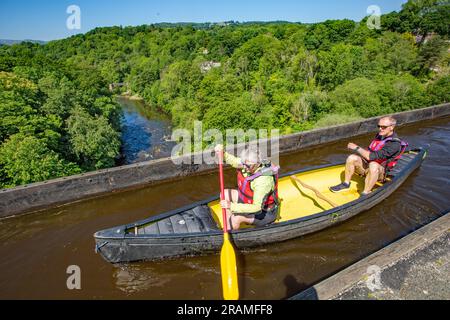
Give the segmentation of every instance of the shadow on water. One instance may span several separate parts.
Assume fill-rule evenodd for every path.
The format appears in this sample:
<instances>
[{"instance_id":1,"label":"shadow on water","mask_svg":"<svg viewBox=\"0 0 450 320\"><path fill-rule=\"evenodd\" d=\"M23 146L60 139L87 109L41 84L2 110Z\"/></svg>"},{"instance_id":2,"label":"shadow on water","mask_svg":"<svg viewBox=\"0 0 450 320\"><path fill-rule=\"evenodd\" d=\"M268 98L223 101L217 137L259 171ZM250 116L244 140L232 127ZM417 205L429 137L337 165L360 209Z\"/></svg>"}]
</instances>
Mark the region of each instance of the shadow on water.
<instances>
[{"instance_id":1,"label":"shadow on water","mask_svg":"<svg viewBox=\"0 0 450 320\"><path fill-rule=\"evenodd\" d=\"M99 230L136 221L211 197L218 194L218 177L213 173L115 194L100 198L88 200L26 216L0 220L0 299L52 299L222 299L220 267L220 258L219 254L122 265L111 265L95 254L93 234ZM450 208L450 161L450 117L400 128L398 133L412 145L418 146L430 144L430 152L420 168L411 174L401 187L379 205L349 220L319 232L295 239L267 246L237 251L240 297L245 300L282 299L297 293L409 233L439 217L442 212ZM280 160L283 173L312 166L343 162L348 154L346 146L349 141L342 141L282 156ZM67 277L66 270L69 265L78 265L82 271L81 285L83 290L68 290L66 286ZM234 170L225 170L225 187L235 187L236 179ZM373 135L355 138L354 143L366 145Z\"/></svg>"},{"instance_id":2,"label":"shadow on water","mask_svg":"<svg viewBox=\"0 0 450 320\"><path fill-rule=\"evenodd\" d=\"M308 288L308 286L306 283L300 282L292 275L288 274L284 279L283 282L286 287L286 292L285 296L287 297L291 297ZM313 288L312 289L315 294L310 297L310 300L318 300L318 298L317 294Z\"/></svg>"}]
</instances>

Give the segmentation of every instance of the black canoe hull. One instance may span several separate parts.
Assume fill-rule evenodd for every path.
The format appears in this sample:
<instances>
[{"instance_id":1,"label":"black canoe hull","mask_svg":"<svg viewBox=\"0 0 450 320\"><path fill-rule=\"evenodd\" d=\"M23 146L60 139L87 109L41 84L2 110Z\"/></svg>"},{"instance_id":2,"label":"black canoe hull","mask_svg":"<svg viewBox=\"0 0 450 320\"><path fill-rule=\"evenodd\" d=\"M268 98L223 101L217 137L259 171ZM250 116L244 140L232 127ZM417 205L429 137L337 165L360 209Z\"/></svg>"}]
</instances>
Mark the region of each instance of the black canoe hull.
<instances>
[{"instance_id":1,"label":"black canoe hull","mask_svg":"<svg viewBox=\"0 0 450 320\"><path fill-rule=\"evenodd\" d=\"M173 235L144 235L126 234L125 230L144 223L173 215L210 202L215 199L209 199L202 202L164 214L152 218L141 222L97 232L94 236L96 243L96 251L100 253L105 260L112 263L141 261L146 260L156 260L173 257L206 254L220 251L223 243L223 233L219 230L212 230L208 232ZM230 232L230 238L237 249L249 248L284 241L322 230L342 222L372 208L390 196L409 176L415 170L420 166L426 155L426 149L417 149L418 154L389 182L375 191L363 200L359 199L342 206L318 214L295 220L273 224L267 227L246 229ZM286 176L312 170L310 168L301 171L288 173L282 176Z\"/></svg>"}]
</instances>

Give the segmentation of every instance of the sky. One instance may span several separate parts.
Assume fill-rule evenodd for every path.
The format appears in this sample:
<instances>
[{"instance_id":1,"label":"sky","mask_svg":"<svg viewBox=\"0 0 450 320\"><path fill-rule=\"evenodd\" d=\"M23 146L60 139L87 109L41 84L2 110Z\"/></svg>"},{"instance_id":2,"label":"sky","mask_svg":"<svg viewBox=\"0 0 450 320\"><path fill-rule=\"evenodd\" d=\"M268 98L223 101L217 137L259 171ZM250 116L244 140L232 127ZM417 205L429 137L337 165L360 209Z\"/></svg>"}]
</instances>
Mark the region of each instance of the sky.
<instances>
[{"instance_id":1,"label":"sky","mask_svg":"<svg viewBox=\"0 0 450 320\"><path fill-rule=\"evenodd\" d=\"M21 1L17 0L0 0L0 39L22 40L26 39L46 41L65 38L78 33L85 33L96 27L117 26L133 26L163 22L219 22L235 20L240 22L249 21L273 21L278 20L307 23L320 22L329 19L342 19L346 18L359 21L368 14L367 10L369 6L374 5L378 6L382 14L400 10L402 5L406 0L235 0L164 0L158 1L148 0L38 0ZM71 4L77 6L80 10L79 21L73 11L66 12ZM76 21L80 22L79 28L72 28L77 26ZM69 19L71 29L66 27Z\"/></svg>"}]
</instances>

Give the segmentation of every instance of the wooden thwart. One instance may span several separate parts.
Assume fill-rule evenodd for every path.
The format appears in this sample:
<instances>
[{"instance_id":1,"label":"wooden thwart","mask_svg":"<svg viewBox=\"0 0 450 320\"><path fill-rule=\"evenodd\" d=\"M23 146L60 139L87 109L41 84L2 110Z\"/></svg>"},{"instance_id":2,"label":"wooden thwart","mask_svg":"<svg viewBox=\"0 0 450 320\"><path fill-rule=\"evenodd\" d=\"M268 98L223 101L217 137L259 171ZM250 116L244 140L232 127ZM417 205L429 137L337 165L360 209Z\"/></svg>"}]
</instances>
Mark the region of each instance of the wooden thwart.
<instances>
[{"instance_id":1,"label":"wooden thwart","mask_svg":"<svg viewBox=\"0 0 450 320\"><path fill-rule=\"evenodd\" d=\"M296 182L297 182L305 188L312 190L316 195L319 198L327 202L334 208L338 207L338 204L335 203L324 196L316 189L313 187L306 184L296 177L295 176L291 176L291 180L292 179Z\"/></svg>"}]
</instances>

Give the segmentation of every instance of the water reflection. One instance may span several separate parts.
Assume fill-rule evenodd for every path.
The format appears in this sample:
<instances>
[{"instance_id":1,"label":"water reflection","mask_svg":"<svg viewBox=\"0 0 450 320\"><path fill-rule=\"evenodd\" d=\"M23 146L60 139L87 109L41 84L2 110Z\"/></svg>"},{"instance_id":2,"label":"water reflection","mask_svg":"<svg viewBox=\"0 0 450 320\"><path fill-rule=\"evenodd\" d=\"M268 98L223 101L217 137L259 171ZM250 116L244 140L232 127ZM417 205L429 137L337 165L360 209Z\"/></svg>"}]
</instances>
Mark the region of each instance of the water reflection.
<instances>
[{"instance_id":1,"label":"water reflection","mask_svg":"<svg viewBox=\"0 0 450 320\"><path fill-rule=\"evenodd\" d=\"M161 275L156 272L154 272L154 268L149 267L144 269L136 267L132 265L122 265L116 269L113 276L116 281L116 285L118 289L128 294L136 293L148 290L154 288L162 287L170 281L170 277L161 277Z\"/></svg>"},{"instance_id":2,"label":"water reflection","mask_svg":"<svg viewBox=\"0 0 450 320\"><path fill-rule=\"evenodd\" d=\"M167 299L189 299L194 297L205 299L209 296L212 289L216 291L216 298L220 299L220 287L217 285L221 280L219 264L215 263L211 264L211 256L207 257L200 257L186 257L175 259L170 259L148 263L122 264L118 264L114 266L113 276L116 288L130 296L137 297L149 297ZM192 279L199 279L193 287L191 282ZM179 291L180 286L186 289ZM192 292L186 295L187 290Z\"/></svg>"}]
</instances>

